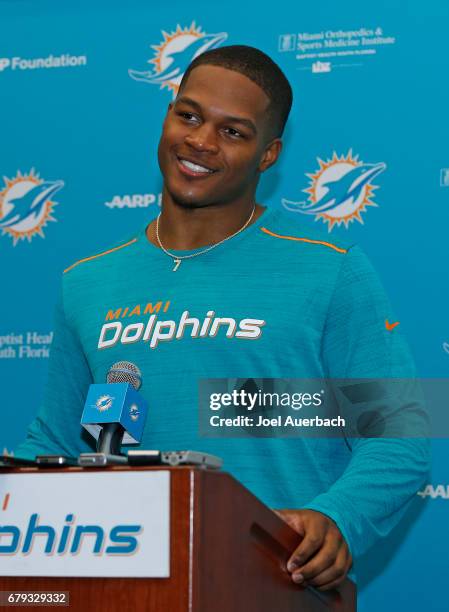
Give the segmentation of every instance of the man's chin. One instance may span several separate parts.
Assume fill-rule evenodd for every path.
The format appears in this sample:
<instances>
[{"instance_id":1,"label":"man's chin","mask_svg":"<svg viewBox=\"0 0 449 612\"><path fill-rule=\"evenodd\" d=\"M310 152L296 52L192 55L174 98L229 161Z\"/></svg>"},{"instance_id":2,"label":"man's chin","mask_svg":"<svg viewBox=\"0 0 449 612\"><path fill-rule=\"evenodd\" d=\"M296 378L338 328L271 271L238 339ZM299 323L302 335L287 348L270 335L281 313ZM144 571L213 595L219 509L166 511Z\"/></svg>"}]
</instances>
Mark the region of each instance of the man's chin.
<instances>
[{"instance_id":1,"label":"man's chin","mask_svg":"<svg viewBox=\"0 0 449 612\"><path fill-rule=\"evenodd\" d=\"M168 189L168 191L174 204L175 204L183 208L189 209L204 208L209 206L213 206L216 202L211 199L199 194L181 190L174 190L172 191Z\"/></svg>"}]
</instances>

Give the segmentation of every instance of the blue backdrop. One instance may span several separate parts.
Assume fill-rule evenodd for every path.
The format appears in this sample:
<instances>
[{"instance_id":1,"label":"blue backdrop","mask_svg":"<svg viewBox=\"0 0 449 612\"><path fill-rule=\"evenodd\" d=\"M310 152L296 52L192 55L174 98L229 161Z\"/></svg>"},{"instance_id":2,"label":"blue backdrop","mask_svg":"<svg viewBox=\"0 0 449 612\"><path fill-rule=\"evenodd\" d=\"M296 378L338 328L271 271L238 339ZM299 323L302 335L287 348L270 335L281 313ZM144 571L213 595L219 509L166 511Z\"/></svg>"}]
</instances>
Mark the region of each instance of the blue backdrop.
<instances>
[{"instance_id":1,"label":"blue backdrop","mask_svg":"<svg viewBox=\"0 0 449 612\"><path fill-rule=\"evenodd\" d=\"M100 251L155 216L159 210L161 183L155 152L166 107L174 94L186 60L206 48L228 44L249 44L261 48L279 63L293 85L295 100L280 163L262 179L257 201L290 210L292 215L304 215L305 222L323 224L332 235L348 233L363 246L380 273L423 377L446 377L449 369L447 238L449 215L448 85L449 63L449 4L447 0L333 1L299 3L282 0L273 7L250 0L245 3L230 0L224 5L199 0L193 5L176 0L165 6L142 2L88 1L0 0L1 39L0 44L0 227L1 281L0 358L2 423L0 446L10 450L23 438L26 426L37 410L45 379L54 305L62 270L79 258ZM448 440L433 442L433 472L426 487L420 491L406 521L360 563L360 610L445 610L443 585L447 575L449 493ZM315 204L324 197L323 182L340 179L354 167L366 164L366 182L356 201L332 208L325 214L304 214L303 204Z\"/></svg>"}]
</instances>

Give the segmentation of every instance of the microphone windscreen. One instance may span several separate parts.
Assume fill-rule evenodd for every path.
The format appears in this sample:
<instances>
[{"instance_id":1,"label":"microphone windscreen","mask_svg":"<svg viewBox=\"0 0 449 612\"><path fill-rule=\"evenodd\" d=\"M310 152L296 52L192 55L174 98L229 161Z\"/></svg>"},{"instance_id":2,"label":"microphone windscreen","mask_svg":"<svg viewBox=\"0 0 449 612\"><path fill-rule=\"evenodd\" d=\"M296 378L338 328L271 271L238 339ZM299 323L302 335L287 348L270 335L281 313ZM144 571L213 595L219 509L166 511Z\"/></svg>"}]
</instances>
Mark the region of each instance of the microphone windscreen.
<instances>
[{"instance_id":1,"label":"microphone windscreen","mask_svg":"<svg viewBox=\"0 0 449 612\"><path fill-rule=\"evenodd\" d=\"M133 363L126 361L120 361L113 364L107 374L107 383L129 383L136 391L142 386L142 377L140 369Z\"/></svg>"}]
</instances>

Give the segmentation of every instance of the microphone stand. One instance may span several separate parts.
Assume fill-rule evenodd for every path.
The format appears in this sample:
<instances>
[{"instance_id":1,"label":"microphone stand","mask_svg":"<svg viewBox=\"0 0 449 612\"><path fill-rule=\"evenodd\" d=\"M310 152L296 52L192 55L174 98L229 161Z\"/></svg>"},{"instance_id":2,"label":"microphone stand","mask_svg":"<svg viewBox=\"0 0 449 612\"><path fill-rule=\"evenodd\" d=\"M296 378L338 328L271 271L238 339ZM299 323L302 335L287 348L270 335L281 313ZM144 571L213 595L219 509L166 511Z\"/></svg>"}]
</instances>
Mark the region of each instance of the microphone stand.
<instances>
[{"instance_id":1,"label":"microphone stand","mask_svg":"<svg viewBox=\"0 0 449 612\"><path fill-rule=\"evenodd\" d=\"M105 423L102 428L97 441L97 452L106 454L107 455L121 455L120 449L125 431L122 425L118 423Z\"/></svg>"}]
</instances>

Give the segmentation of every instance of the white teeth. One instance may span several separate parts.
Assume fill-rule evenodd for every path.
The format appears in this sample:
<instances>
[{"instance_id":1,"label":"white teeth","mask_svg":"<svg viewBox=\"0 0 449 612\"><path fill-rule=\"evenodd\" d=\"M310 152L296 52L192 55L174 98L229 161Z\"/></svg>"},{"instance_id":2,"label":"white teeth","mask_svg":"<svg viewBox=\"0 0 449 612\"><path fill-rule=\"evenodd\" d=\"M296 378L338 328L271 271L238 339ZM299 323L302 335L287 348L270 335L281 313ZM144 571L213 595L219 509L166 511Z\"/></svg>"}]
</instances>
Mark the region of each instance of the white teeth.
<instances>
[{"instance_id":1,"label":"white teeth","mask_svg":"<svg viewBox=\"0 0 449 612\"><path fill-rule=\"evenodd\" d=\"M195 172L208 173L214 172L213 171L209 169L193 163L189 161L182 159L181 158L180 163L187 168Z\"/></svg>"}]
</instances>

